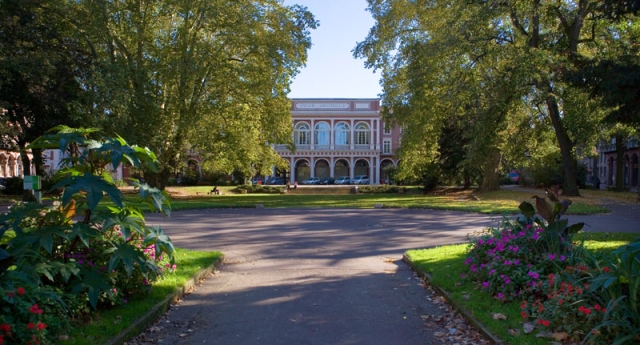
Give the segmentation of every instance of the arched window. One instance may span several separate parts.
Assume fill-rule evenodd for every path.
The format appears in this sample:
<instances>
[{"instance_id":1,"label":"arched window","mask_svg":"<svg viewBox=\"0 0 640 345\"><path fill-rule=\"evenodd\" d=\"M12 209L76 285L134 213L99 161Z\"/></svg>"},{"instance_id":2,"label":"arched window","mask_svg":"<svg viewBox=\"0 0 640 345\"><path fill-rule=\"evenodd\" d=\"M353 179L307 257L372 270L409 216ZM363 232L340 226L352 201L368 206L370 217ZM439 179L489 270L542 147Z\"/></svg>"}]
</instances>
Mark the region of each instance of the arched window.
<instances>
[{"instance_id":1,"label":"arched window","mask_svg":"<svg viewBox=\"0 0 640 345\"><path fill-rule=\"evenodd\" d=\"M308 124L306 123L298 123L295 128L294 133L294 141L295 145L309 145L310 143L310 129Z\"/></svg>"},{"instance_id":2,"label":"arched window","mask_svg":"<svg viewBox=\"0 0 640 345\"><path fill-rule=\"evenodd\" d=\"M369 145L370 143L370 135L369 126L364 123L360 123L355 126L355 144L358 145Z\"/></svg>"},{"instance_id":3,"label":"arched window","mask_svg":"<svg viewBox=\"0 0 640 345\"><path fill-rule=\"evenodd\" d=\"M315 129L315 145L329 145L330 143L330 129L329 125L325 122L321 122L316 124Z\"/></svg>"},{"instance_id":4,"label":"arched window","mask_svg":"<svg viewBox=\"0 0 640 345\"><path fill-rule=\"evenodd\" d=\"M350 143L350 132L349 134L350 129L348 124L343 122L341 122L335 125L335 145L349 145Z\"/></svg>"}]
</instances>

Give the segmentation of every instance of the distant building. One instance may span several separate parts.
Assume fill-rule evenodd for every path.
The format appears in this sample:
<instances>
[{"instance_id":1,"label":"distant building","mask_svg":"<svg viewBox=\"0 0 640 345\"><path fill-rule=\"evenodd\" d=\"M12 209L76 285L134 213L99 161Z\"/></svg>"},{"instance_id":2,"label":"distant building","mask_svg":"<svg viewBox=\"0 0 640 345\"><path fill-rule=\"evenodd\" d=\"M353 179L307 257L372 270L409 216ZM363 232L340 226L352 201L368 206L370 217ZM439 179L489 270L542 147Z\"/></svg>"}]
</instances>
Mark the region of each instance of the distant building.
<instances>
[{"instance_id":1,"label":"distant building","mask_svg":"<svg viewBox=\"0 0 640 345\"><path fill-rule=\"evenodd\" d=\"M5 178L18 177L22 178L24 173L22 162L21 154L18 152L4 150L0 150L0 177ZM33 163L29 171L34 171ZM31 157L30 153L27 154Z\"/></svg>"},{"instance_id":2,"label":"distant building","mask_svg":"<svg viewBox=\"0 0 640 345\"><path fill-rule=\"evenodd\" d=\"M613 139L609 143L601 143L598 147L598 159L589 161L587 165L589 169L589 175L597 176L600 182L600 186L603 190L609 186L615 186L616 168L617 168L616 161L617 157L615 149L615 139ZM637 138L631 138L626 145L627 149L624 154L623 159L623 183L622 185L636 190L639 186L639 179L640 171L639 164L640 150L638 145L639 141Z\"/></svg>"},{"instance_id":3,"label":"distant building","mask_svg":"<svg viewBox=\"0 0 640 345\"><path fill-rule=\"evenodd\" d=\"M320 178L346 176L353 178L359 175L368 175L371 184L380 184L386 177L384 171L387 166L397 167L398 163L395 152L400 145L401 130L397 127L391 127L385 124L380 115L380 99L339 99L311 98L309 99L291 99L291 112L293 123L293 139L296 149L294 153L284 145L275 145L276 151L285 159L289 161L290 171L286 177L290 183L300 182L311 177Z\"/></svg>"}]
</instances>

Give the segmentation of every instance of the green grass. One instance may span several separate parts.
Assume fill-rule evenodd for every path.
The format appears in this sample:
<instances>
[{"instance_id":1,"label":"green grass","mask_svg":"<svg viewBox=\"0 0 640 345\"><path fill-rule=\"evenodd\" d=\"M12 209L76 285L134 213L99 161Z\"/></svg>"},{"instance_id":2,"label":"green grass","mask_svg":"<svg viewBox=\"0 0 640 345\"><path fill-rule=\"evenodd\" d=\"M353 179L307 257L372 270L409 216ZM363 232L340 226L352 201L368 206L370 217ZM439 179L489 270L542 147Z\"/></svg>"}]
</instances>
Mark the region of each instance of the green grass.
<instances>
[{"instance_id":1,"label":"green grass","mask_svg":"<svg viewBox=\"0 0 640 345\"><path fill-rule=\"evenodd\" d=\"M181 210L211 208L229 208L254 207L258 204L262 204L266 208L294 208L298 207L321 208L373 208L377 203L386 208L420 208L469 212L489 214L513 214L519 212L518 205L523 201L531 201L531 193L508 190L481 194L471 197L471 191L441 195L422 194L417 187L410 187L407 193L361 193L353 195L345 194L235 194L231 192L231 187L222 187L224 191L223 195L210 196L205 194L213 188L209 186L199 186L195 187L172 187L168 189L173 196L171 202L172 210ZM585 197L584 200L574 200L568 211L569 214L591 214L609 212L606 208L599 205L596 200L592 200ZM179 197L174 195L180 193Z\"/></svg>"},{"instance_id":2,"label":"green grass","mask_svg":"<svg viewBox=\"0 0 640 345\"><path fill-rule=\"evenodd\" d=\"M482 323L489 331L508 344L515 344L548 345L550 339L536 338L534 333L525 336L522 330L519 302L499 303L477 288L476 285L461 278L467 271L467 267L464 262L468 248L468 244L458 244L425 249L410 250L405 254L411 263L421 271L430 274L430 284L448 292L451 297L456 304L463 307L467 312ZM586 248L591 251L612 251L624 244L631 242L639 234L627 233L579 233L573 239L580 241L584 239ZM495 320L491 317L493 313L500 313L507 316L507 320ZM520 330L520 335L514 336L508 334L509 329Z\"/></svg>"},{"instance_id":3,"label":"green grass","mask_svg":"<svg viewBox=\"0 0 640 345\"><path fill-rule=\"evenodd\" d=\"M126 305L108 310L102 310L91 315L92 321L75 325L73 332L69 336L69 340L59 343L68 345L93 344L101 344L114 337L129 326L138 318L146 313L156 304L164 300L186 284L196 273L221 259L222 254L216 251L204 252L177 248L176 257L177 270L160 281L155 283L150 294L129 301Z\"/></svg>"}]
</instances>

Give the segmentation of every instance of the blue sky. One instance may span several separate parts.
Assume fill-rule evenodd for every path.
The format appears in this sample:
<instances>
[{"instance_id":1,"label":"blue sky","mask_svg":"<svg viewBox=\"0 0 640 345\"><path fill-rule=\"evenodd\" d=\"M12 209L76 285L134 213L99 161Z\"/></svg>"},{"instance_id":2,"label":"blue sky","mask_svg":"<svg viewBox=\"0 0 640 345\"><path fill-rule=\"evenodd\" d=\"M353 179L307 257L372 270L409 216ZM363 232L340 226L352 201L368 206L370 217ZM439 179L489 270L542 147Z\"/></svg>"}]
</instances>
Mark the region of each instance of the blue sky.
<instances>
[{"instance_id":1,"label":"blue sky","mask_svg":"<svg viewBox=\"0 0 640 345\"><path fill-rule=\"evenodd\" d=\"M364 67L364 59L354 59L351 52L359 41L363 41L374 24L374 20L366 9L367 5L366 0L284 0L285 5L299 4L307 7L320 22L320 26L315 30L311 30L312 44L306 65L296 77L291 86L290 98L377 98L381 92L379 81L380 75Z\"/></svg>"}]
</instances>

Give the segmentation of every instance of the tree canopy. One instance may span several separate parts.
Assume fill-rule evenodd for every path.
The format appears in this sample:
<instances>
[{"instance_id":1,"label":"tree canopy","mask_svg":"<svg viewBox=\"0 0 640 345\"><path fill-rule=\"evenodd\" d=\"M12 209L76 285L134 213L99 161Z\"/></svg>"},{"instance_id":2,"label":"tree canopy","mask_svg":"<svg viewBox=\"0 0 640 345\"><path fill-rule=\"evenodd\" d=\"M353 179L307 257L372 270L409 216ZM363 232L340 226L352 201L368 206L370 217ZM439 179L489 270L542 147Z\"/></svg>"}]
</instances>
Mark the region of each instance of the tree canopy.
<instances>
[{"instance_id":1,"label":"tree canopy","mask_svg":"<svg viewBox=\"0 0 640 345\"><path fill-rule=\"evenodd\" d=\"M77 32L78 26L78 7L75 3L62 0L0 0L0 109L4 110L0 115L3 125L4 149L25 151L26 144L44 134L52 127L62 124L73 126L78 124L84 116L80 106L86 91L81 84L91 70L92 60ZM27 154L23 154L23 166L27 175L30 164ZM41 168L41 161L36 159L36 169Z\"/></svg>"},{"instance_id":2,"label":"tree canopy","mask_svg":"<svg viewBox=\"0 0 640 345\"><path fill-rule=\"evenodd\" d=\"M537 109L537 115L549 120L543 123L553 130L561 155L565 173L563 191L564 195L577 195L576 162L576 147L594 135L602 114L585 102L585 97L563 78L566 73L577 66L581 57L604 56L608 42L617 34L614 28L621 15L633 15L633 8L626 3L613 1L603 7L601 1L489 1L435 0L429 1L369 0L369 10L377 21L368 36L354 48L354 56L365 59L365 66L382 70L383 101L390 111L383 116L402 125L410 125L417 132L403 140L402 155L437 157L438 146L433 140L441 130L446 119L459 116L471 125L467 134L473 141L467 148L467 160L486 156L484 172L485 180L496 174L502 148L509 135L505 130L522 121L516 112L525 109Z\"/></svg>"},{"instance_id":3,"label":"tree canopy","mask_svg":"<svg viewBox=\"0 0 640 345\"><path fill-rule=\"evenodd\" d=\"M90 85L96 92L95 111L103 126L115 132L122 132L125 139L147 146L157 153L161 171L159 175L148 174L145 178L155 185L162 185L173 168L178 166L187 148L204 155L206 165L224 171L249 171L250 166L257 163L276 163L278 158L268 144L291 141L291 121L287 96L291 80L305 63L311 43L309 30L318 25L310 12L299 6L285 7L277 0L241 1L99 1L87 0L82 2L87 11L88 25L87 35L99 60L99 74Z\"/></svg>"}]
</instances>

